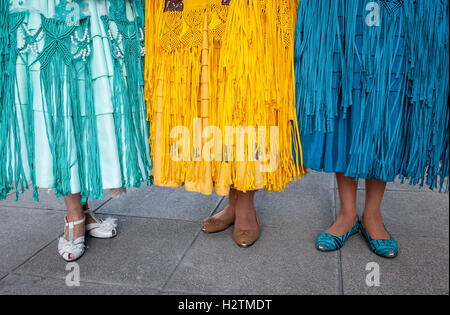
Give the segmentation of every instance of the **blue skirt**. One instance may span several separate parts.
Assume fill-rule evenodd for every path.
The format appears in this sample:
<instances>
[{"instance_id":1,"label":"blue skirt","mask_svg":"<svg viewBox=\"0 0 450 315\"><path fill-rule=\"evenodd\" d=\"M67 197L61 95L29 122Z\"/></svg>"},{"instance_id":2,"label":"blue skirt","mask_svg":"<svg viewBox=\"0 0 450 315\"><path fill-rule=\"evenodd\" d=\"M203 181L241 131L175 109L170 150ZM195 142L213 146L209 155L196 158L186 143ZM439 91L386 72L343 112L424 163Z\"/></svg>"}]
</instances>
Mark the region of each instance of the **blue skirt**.
<instances>
[{"instance_id":1,"label":"blue skirt","mask_svg":"<svg viewBox=\"0 0 450 315\"><path fill-rule=\"evenodd\" d=\"M387 182L395 180L397 176L410 180L411 184L429 185L432 189L438 186L448 190L448 92L448 21L447 4L437 1L415 4L411 1L356 1L336 0L326 4L321 1L301 1L299 8L296 50L296 72L297 106L305 166L314 170L343 173L347 176L364 179L372 178Z\"/></svg>"}]
</instances>

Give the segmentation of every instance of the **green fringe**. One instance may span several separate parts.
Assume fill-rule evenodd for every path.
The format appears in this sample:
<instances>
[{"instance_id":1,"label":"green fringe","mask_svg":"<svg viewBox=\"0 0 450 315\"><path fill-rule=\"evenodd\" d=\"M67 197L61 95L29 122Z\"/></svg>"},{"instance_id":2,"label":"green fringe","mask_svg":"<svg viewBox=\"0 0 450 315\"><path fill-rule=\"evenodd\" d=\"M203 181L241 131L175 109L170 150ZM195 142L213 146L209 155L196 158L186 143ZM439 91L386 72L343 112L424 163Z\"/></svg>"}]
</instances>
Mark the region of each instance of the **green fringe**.
<instances>
[{"instance_id":1,"label":"green fringe","mask_svg":"<svg viewBox=\"0 0 450 315\"><path fill-rule=\"evenodd\" d=\"M8 21L9 13L9 1L1 1L0 4L0 99L2 102L0 116L0 199L5 198L9 190L8 184L6 181L6 162L7 154L6 135L5 137L6 129L6 120L4 107L7 105L3 103L5 99L7 89L7 83L9 80L10 75L8 71L9 55L9 25Z\"/></svg>"},{"instance_id":2,"label":"green fringe","mask_svg":"<svg viewBox=\"0 0 450 315\"><path fill-rule=\"evenodd\" d=\"M123 40L122 47L119 47L115 39L109 41L114 62L113 89L115 92L113 96L113 100L115 123L119 155L122 170L124 187L139 187L142 181L151 181L151 173L150 152L148 143L149 135L149 126L145 116L146 110L146 106L143 93L144 79L143 75L144 71L143 59L140 55L140 48L143 43L140 39L140 29L144 29L143 18L138 15L133 23L125 19L113 19L108 16L101 16L107 34L110 29L111 23L115 23ZM137 13L143 13L143 7L138 0L133 3ZM123 57L118 57L116 51L119 48ZM143 164L144 174L140 171ZM147 157L144 159L139 159L139 157ZM126 139L125 144L121 139ZM127 75L125 79L124 70Z\"/></svg>"},{"instance_id":3,"label":"green fringe","mask_svg":"<svg viewBox=\"0 0 450 315\"><path fill-rule=\"evenodd\" d=\"M28 90L22 92L32 102L34 94L31 77L31 68L39 64L41 96L42 100L46 135L51 153L54 181L52 187L59 198L71 193L71 176L74 166L77 167L83 204L88 198L99 199L103 198L103 188L100 158L97 120L94 101L94 89L92 79L91 59L85 60L75 59L71 37L76 31L80 34L91 27L89 17L83 16L79 26L70 26L65 23L63 7L58 7L60 15L51 19L41 15L41 31L44 35L44 47L32 65L28 65L28 60L23 60L28 66L26 71ZM139 187L143 181L152 182L148 123L146 119L146 105L144 101L144 59L140 54L144 43L140 30L144 28L144 0L130 0L137 15L135 21L131 22L126 19L124 14L125 4L123 0L110 0L110 15L102 18L108 31L111 22L116 24L124 38L122 47L124 58L114 58L113 95L114 116L123 187ZM34 190L34 198L38 201L38 191L36 183L34 110L32 104L26 104L25 100L16 100L15 92L19 87L16 71L17 61L24 56L17 49L17 31L23 24L29 12L17 13L9 12L9 2L1 2L0 7L1 12L0 37L1 97L2 105L0 111L0 199L4 199L11 190L15 190L17 199L21 193L28 189L28 180L32 183ZM117 43L111 42L112 47Z\"/></svg>"},{"instance_id":4,"label":"green fringe","mask_svg":"<svg viewBox=\"0 0 450 315\"><path fill-rule=\"evenodd\" d=\"M52 153L53 164L54 186L56 197L66 196L71 190L70 184L71 180L71 170L75 163L78 163L82 202L84 203L88 198L101 199L103 194L96 119L93 92L89 62L75 61L72 56L70 49L70 37L79 27L74 26L68 27L66 23L42 17L42 26L46 34L51 35L46 38L44 49L35 62L41 62L41 83L47 135ZM79 90L80 72L83 76L87 85L82 87L85 93L85 105L86 117L82 117L82 109ZM79 25L83 31L89 24L88 17ZM77 154L76 161L72 161L71 153L76 149ZM69 86L67 95L61 86ZM74 139L70 136L74 132ZM67 104L61 107L60 104Z\"/></svg>"},{"instance_id":5,"label":"green fringe","mask_svg":"<svg viewBox=\"0 0 450 315\"><path fill-rule=\"evenodd\" d=\"M0 135L0 190L1 192L0 199L5 198L9 191L16 189L16 201L19 196L19 192L23 192L29 188L28 184L21 152L22 142L20 135L20 127L22 125L26 150L26 154L29 164L31 180L34 188L35 184L34 180L35 176L33 163L34 159L34 138L33 134L34 126L34 120L31 112L28 106L16 106L15 102L16 74L16 62L19 55L17 49L17 41L16 34L18 29L25 19L24 13L15 13L9 15L6 19L8 27L7 36L3 36L2 43L7 42L7 48L6 57L2 63L4 68L2 78L2 105L0 117L1 122ZM34 196L37 200L37 189L35 189ZM31 93L28 94L32 97Z\"/></svg>"}]
</instances>

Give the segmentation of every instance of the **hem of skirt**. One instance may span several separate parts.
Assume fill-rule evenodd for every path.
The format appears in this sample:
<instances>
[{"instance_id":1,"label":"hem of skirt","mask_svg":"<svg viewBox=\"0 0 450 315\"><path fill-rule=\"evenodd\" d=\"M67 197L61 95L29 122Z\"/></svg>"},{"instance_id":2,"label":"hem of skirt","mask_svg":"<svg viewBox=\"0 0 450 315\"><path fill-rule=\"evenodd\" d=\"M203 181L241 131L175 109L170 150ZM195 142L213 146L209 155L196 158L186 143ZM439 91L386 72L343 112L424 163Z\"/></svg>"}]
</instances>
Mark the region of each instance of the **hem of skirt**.
<instances>
[{"instance_id":1,"label":"hem of skirt","mask_svg":"<svg viewBox=\"0 0 450 315\"><path fill-rule=\"evenodd\" d=\"M348 177L360 179L364 180L373 179L378 180L384 182L394 182L399 175L400 177L400 174L397 175L393 177L385 177L373 175L352 173L347 170L339 169L329 169L317 167L310 167L304 166L311 170L318 172L329 173L344 173L346 177Z\"/></svg>"},{"instance_id":2,"label":"hem of skirt","mask_svg":"<svg viewBox=\"0 0 450 315\"><path fill-rule=\"evenodd\" d=\"M153 178L149 178L149 179L141 181L132 185L127 185L120 187L103 187L101 196L91 196L87 199L94 200L99 200L99 201L103 200L105 191L114 190L134 188L141 188L143 184L147 183L147 186L153 186ZM18 202L20 201L20 196L24 195L27 191L33 191L32 185L28 185L28 187L25 187L23 190L14 188L7 189L3 187L0 190L1 194L0 195L0 200L5 200L8 196L12 195L16 195L15 201ZM72 192L68 192L62 193L59 197L55 192L55 187L42 187L36 186L36 190L48 190L50 195L50 191L53 191L53 195L58 199L68 194L80 194L81 191ZM39 203L39 193L40 192L36 191L33 196L35 201Z\"/></svg>"},{"instance_id":3,"label":"hem of skirt","mask_svg":"<svg viewBox=\"0 0 450 315\"><path fill-rule=\"evenodd\" d=\"M294 179L284 185L282 189L278 190L271 190L263 184L255 186L254 188L248 189L245 191L235 186L231 186L223 187L215 185L214 184L212 189L205 189L197 188L199 184L193 183L173 183L175 182L166 183L154 182L154 186L158 187L167 188L179 188L184 187L185 191L193 193L199 193L206 196L211 196L215 193L216 195L225 197L229 195L231 189L237 190L243 192L259 191L260 190L268 191L271 193L279 192L283 192L291 183L299 181L300 178Z\"/></svg>"}]
</instances>

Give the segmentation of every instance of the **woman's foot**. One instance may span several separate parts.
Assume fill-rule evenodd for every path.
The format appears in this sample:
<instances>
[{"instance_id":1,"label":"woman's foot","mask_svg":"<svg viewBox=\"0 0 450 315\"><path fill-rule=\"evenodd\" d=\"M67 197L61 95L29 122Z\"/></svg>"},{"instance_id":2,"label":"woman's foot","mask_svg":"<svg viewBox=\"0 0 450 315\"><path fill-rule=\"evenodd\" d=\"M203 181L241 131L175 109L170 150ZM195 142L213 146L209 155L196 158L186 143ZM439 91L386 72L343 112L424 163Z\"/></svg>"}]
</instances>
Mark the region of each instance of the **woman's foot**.
<instances>
[{"instance_id":1,"label":"woman's foot","mask_svg":"<svg viewBox=\"0 0 450 315\"><path fill-rule=\"evenodd\" d=\"M239 205L236 209L236 215L235 226L237 229L244 230L256 230L259 226L256 212L255 208L251 207L247 207L243 205Z\"/></svg>"},{"instance_id":2,"label":"woman's foot","mask_svg":"<svg viewBox=\"0 0 450 315\"><path fill-rule=\"evenodd\" d=\"M116 221L118 220L112 218L108 218L104 220L97 219L91 211L88 209L83 211L86 217L86 232L91 236L95 238L106 239L114 238L117 234L116 226L117 227Z\"/></svg>"},{"instance_id":3,"label":"woman's foot","mask_svg":"<svg viewBox=\"0 0 450 315\"><path fill-rule=\"evenodd\" d=\"M84 211L86 218L86 225L93 224L97 222L93 215L87 211L89 211L89 208L88 210L84 210Z\"/></svg>"},{"instance_id":4,"label":"woman's foot","mask_svg":"<svg viewBox=\"0 0 450 315\"><path fill-rule=\"evenodd\" d=\"M356 211L350 212L341 211L335 223L327 230L321 233L318 237L316 243L316 248L321 251L328 252L337 250L343 247L349 238L359 232L359 223Z\"/></svg>"},{"instance_id":5,"label":"woman's foot","mask_svg":"<svg viewBox=\"0 0 450 315\"><path fill-rule=\"evenodd\" d=\"M235 189L231 189L228 199L228 203L226 207L221 211L215 214L204 222L203 225L202 230L207 233L215 233L220 232L225 230L235 223L235 214L236 206L238 199L238 193Z\"/></svg>"},{"instance_id":6,"label":"woman's foot","mask_svg":"<svg viewBox=\"0 0 450 315\"><path fill-rule=\"evenodd\" d=\"M387 231L383 224L383 230L383 231L379 228L379 226L375 226L375 230L378 229L378 235L383 235L385 231L387 236L380 236L381 238L376 238L371 235L365 227L363 222L360 222L360 229L363 235L367 241L368 245L372 252L379 256L386 258L393 258L397 257L399 250L398 244L394 238ZM365 222L370 222L367 218Z\"/></svg>"},{"instance_id":7,"label":"woman's foot","mask_svg":"<svg viewBox=\"0 0 450 315\"><path fill-rule=\"evenodd\" d=\"M391 238L385 227L383 221L381 212L381 208L384 194L386 189L386 182L382 182L374 179L367 179L366 182L366 199L365 208L362 220L362 225L363 223L365 229L372 239L383 240L387 240Z\"/></svg>"},{"instance_id":8,"label":"woman's foot","mask_svg":"<svg viewBox=\"0 0 450 315\"><path fill-rule=\"evenodd\" d=\"M239 197L238 202L236 206L236 215L234 235L235 242L241 247L247 247L251 246L256 242L260 235L260 227L254 205L254 198L255 192L250 192L248 193L239 193Z\"/></svg>"},{"instance_id":9,"label":"woman's foot","mask_svg":"<svg viewBox=\"0 0 450 315\"><path fill-rule=\"evenodd\" d=\"M80 216L67 216L66 220L68 223L72 222L76 222L83 220L85 221L74 226L74 238L76 239L82 236L85 236L85 228L87 220L87 218L82 215ZM66 226L65 229L64 237L67 241L69 238L70 230L68 226Z\"/></svg>"},{"instance_id":10,"label":"woman's foot","mask_svg":"<svg viewBox=\"0 0 450 315\"><path fill-rule=\"evenodd\" d=\"M73 261L78 259L85 253L85 226L86 218L83 213L83 207L81 204L81 194L68 194L64 201L67 209L67 215L65 219L65 227L64 236L59 238L58 251L62 258L67 261Z\"/></svg>"},{"instance_id":11,"label":"woman's foot","mask_svg":"<svg viewBox=\"0 0 450 315\"><path fill-rule=\"evenodd\" d=\"M362 223L363 224L365 229L372 239L385 240L387 240L391 238L386 229L383 223L381 212L378 211L368 214L367 211L363 214Z\"/></svg>"},{"instance_id":12,"label":"woman's foot","mask_svg":"<svg viewBox=\"0 0 450 315\"><path fill-rule=\"evenodd\" d=\"M205 221L203 224L202 230L207 233L215 233L223 231L230 227L235 221L235 207L229 203L223 210L217 213Z\"/></svg>"},{"instance_id":13,"label":"woman's foot","mask_svg":"<svg viewBox=\"0 0 450 315\"><path fill-rule=\"evenodd\" d=\"M357 222L357 216L356 211L341 211L338 216L337 219L329 229L325 231L325 233L337 236L342 236L349 232L355 225Z\"/></svg>"},{"instance_id":14,"label":"woman's foot","mask_svg":"<svg viewBox=\"0 0 450 315\"><path fill-rule=\"evenodd\" d=\"M65 218L65 231L64 236L59 239L58 247L58 251L61 256L65 261L69 262L74 261L78 259L84 254L86 246L85 245L85 222L86 218L84 217L80 218L76 216L69 217L69 216Z\"/></svg>"}]
</instances>

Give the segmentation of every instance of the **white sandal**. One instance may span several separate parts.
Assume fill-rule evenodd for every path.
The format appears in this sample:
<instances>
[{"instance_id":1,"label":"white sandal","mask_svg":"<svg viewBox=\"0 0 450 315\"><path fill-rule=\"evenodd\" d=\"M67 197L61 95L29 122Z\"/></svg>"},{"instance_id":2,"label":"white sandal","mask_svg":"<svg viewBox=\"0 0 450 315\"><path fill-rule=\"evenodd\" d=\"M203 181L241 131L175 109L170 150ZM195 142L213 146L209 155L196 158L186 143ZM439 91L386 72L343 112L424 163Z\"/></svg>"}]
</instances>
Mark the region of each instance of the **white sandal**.
<instances>
[{"instance_id":1,"label":"white sandal","mask_svg":"<svg viewBox=\"0 0 450 315\"><path fill-rule=\"evenodd\" d=\"M117 219L112 218L108 218L104 220L100 220L95 217L91 210L87 210L83 213L90 216L94 219L96 223L88 224L86 226L86 232L90 235L95 238L104 239L108 239L113 238L118 235L116 229L117 225L116 223Z\"/></svg>"},{"instance_id":2,"label":"white sandal","mask_svg":"<svg viewBox=\"0 0 450 315\"><path fill-rule=\"evenodd\" d=\"M86 217L79 221L73 222L68 222L66 216L65 221L65 228L69 227L69 240L66 240L64 236L59 238L58 249L59 253L62 258L67 262L71 262L79 259L85 252L86 247L85 244L85 236L80 237L74 240L74 230L75 226L84 223L86 219ZM72 254L73 258L70 258Z\"/></svg>"}]
</instances>

